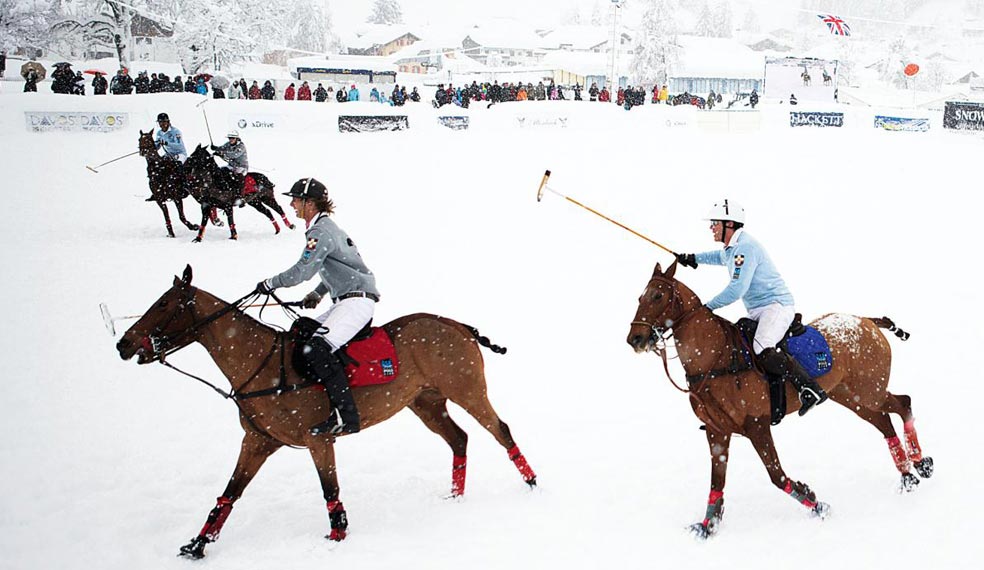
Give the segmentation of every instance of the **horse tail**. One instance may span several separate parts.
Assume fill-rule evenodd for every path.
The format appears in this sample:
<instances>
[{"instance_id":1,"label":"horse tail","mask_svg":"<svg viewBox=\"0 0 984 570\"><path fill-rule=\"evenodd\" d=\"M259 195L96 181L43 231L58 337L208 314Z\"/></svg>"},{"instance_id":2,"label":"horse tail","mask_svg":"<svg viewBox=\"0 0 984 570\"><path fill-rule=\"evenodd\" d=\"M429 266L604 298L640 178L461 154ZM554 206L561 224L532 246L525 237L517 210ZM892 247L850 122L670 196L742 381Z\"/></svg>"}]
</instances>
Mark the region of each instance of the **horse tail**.
<instances>
[{"instance_id":1,"label":"horse tail","mask_svg":"<svg viewBox=\"0 0 984 570\"><path fill-rule=\"evenodd\" d=\"M866 317L877 326L881 328L886 329L893 333L903 341L908 340L911 334L896 326L894 322L886 316L879 318Z\"/></svg>"},{"instance_id":2,"label":"horse tail","mask_svg":"<svg viewBox=\"0 0 984 570\"><path fill-rule=\"evenodd\" d=\"M471 326L463 323L461 323L472 335L477 340L480 345L488 348L498 354L506 354L507 348L492 343L489 338L480 334L477 328Z\"/></svg>"}]
</instances>

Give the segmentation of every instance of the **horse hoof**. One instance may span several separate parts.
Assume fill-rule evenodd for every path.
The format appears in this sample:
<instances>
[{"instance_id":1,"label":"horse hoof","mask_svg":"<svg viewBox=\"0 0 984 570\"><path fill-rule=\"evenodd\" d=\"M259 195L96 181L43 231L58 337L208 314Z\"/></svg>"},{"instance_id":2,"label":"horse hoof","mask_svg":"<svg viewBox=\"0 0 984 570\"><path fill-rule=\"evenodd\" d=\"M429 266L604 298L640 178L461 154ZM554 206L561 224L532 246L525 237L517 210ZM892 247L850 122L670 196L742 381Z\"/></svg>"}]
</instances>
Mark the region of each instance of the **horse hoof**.
<instances>
[{"instance_id":1,"label":"horse hoof","mask_svg":"<svg viewBox=\"0 0 984 570\"><path fill-rule=\"evenodd\" d=\"M345 539L347 535L346 530L338 529L332 529L329 535L326 535L325 538L332 541L339 542Z\"/></svg>"},{"instance_id":2,"label":"horse hoof","mask_svg":"<svg viewBox=\"0 0 984 570\"><path fill-rule=\"evenodd\" d=\"M918 478L914 475L910 473L906 473L902 475L901 481L900 492L912 492L916 490L920 482Z\"/></svg>"},{"instance_id":3,"label":"horse hoof","mask_svg":"<svg viewBox=\"0 0 984 570\"><path fill-rule=\"evenodd\" d=\"M202 239L201 237L197 237L192 240L192 243L199 243L203 240Z\"/></svg>"},{"instance_id":4,"label":"horse hoof","mask_svg":"<svg viewBox=\"0 0 984 570\"><path fill-rule=\"evenodd\" d=\"M209 540L205 538L200 536L194 538L187 544L181 547L180 548L179 556L188 557L194 559L199 559L204 558L205 554L204 549Z\"/></svg>"},{"instance_id":5,"label":"horse hoof","mask_svg":"<svg viewBox=\"0 0 984 570\"><path fill-rule=\"evenodd\" d=\"M918 461L913 464L920 477L924 479L932 477L934 470L934 465L932 457L924 457L922 460Z\"/></svg>"},{"instance_id":6,"label":"horse hoof","mask_svg":"<svg viewBox=\"0 0 984 570\"><path fill-rule=\"evenodd\" d=\"M294 230L296 227L297 226L293 224L289 224L287 225L289 229Z\"/></svg>"},{"instance_id":7,"label":"horse hoof","mask_svg":"<svg viewBox=\"0 0 984 570\"><path fill-rule=\"evenodd\" d=\"M821 520L825 520L829 516L830 512L830 508L829 504L822 502L817 502L817 503L812 510L812 515Z\"/></svg>"},{"instance_id":8,"label":"horse hoof","mask_svg":"<svg viewBox=\"0 0 984 570\"><path fill-rule=\"evenodd\" d=\"M689 526L688 530L695 540L704 541L708 539L715 531L708 527L710 526L703 523L695 523Z\"/></svg>"},{"instance_id":9,"label":"horse hoof","mask_svg":"<svg viewBox=\"0 0 984 570\"><path fill-rule=\"evenodd\" d=\"M232 240L238 240L238 237L236 236L230 236L229 239Z\"/></svg>"}]
</instances>

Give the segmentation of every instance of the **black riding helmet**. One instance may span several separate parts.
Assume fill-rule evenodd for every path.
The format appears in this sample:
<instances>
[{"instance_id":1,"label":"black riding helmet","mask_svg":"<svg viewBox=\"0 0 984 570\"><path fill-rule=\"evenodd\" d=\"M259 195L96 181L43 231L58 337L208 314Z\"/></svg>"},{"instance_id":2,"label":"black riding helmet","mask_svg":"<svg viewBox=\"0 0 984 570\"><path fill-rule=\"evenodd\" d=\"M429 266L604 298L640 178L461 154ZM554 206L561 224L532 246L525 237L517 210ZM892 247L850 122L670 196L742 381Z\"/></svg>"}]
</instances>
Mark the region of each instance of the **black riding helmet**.
<instances>
[{"instance_id":1,"label":"black riding helmet","mask_svg":"<svg viewBox=\"0 0 984 570\"><path fill-rule=\"evenodd\" d=\"M298 198L309 199L324 199L327 195L327 190L324 184L313 178L303 178L296 181L289 191L284 193L284 195Z\"/></svg>"},{"instance_id":2,"label":"black riding helmet","mask_svg":"<svg viewBox=\"0 0 984 570\"><path fill-rule=\"evenodd\" d=\"M170 122L169 117L167 113L159 113L157 117L157 122L161 122L165 121Z\"/></svg>"}]
</instances>

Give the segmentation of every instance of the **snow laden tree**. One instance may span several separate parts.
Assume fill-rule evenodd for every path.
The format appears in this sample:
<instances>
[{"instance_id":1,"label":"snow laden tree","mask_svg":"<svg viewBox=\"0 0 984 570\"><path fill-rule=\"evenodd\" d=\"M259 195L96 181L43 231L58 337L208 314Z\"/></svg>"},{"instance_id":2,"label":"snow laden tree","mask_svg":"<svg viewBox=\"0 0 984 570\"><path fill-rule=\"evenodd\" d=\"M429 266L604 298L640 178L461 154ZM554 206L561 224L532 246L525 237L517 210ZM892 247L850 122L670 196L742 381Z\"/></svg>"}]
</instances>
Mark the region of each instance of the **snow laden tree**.
<instances>
[{"instance_id":1,"label":"snow laden tree","mask_svg":"<svg viewBox=\"0 0 984 570\"><path fill-rule=\"evenodd\" d=\"M709 5L704 1L699 8L697 19L694 29L694 35L701 37L714 37L714 19Z\"/></svg>"},{"instance_id":2,"label":"snow laden tree","mask_svg":"<svg viewBox=\"0 0 984 570\"><path fill-rule=\"evenodd\" d=\"M30 0L0 0L0 44L4 49L37 47L41 47L47 44L47 38L50 27L57 18L57 2L53 0L46 1Z\"/></svg>"},{"instance_id":3,"label":"snow laden tree","mask_svg":"<svg viewBox=\"0 0 984 570\"><path fill-rule=\"evenodd\" d=\"M667 83L679 58L676 40L677 26L672 15L677 7L669 0L644 0L645 9L637 34L637 42L631 68L634 79L634 84L648 86Z\"/></svg>"},{"instance_id":4,"label":"snow laden tree","mask_svg":"<svg viewBox=\"0 0 984 570\"><path fill-rule=\"evenodd\" d=\"M265 47L280 40L281 24L284 13L282 5L258 0L181 0L181 10L175 25L174 41L179 48L181 61L187 73L195 73L204 69L221 70L233 62L251 59L255 54L263 52Z\"/></svg>"},{"instance_id":5,"label":"snow laden tree","mask_svg":"<svg viewBox=\"0 0 984 570\"><path fill-rule=\"evenodd\" d=\"M60 39L68 43L80 45L89 50L101 48L111 49L116 52L121 67L128 67L129 59L128 49L133 46L132 25L134 16L139 12L152 12L156 5L148 0L129 0L125 2L113 0L68 0L57 3L60 16L59 20L51 26L52 39Z\"/></svg>"},{"instance_id":6,"label":"snow laden tree","mask_svg":"<svg viewBox=\"0 0 984 570\"><path fill-rule=\"evenodd\" d=\"M749 8L745 13L741 31L749 33L758 33L762 30L757 11L753 8Z\"/></svg>"},{"instance_id":7,"label":"snow laden tree","mask_svg":"<svg viewBox=\"0 0 984 570\"><path fill-rule=\"evenodd\" d=\"M731 38L733 35L733 13L729 2L725 1L718 4L714 10L713 14L714 28L714 37L725 38Z\"/></svg>"},{"instance_id":8,"label":"snow laden tree","mask_svg":"<svg viewBox=\"0 0 984 570\"><path fill-rule=\"evenodd\" d=\"M403 23L402 8L397 0L375 0L372 13L367 20L368 23L389 25Z\"/></svg>"},{"instance_id":9,"label":"snow laden tree","mask_svg":"<svg viewBox=\"0 0 984 570\"><path fill-rule=\"evenodd\" d=\"M339 48L339 42L332 29L330 14L325 8L320 0L298 0L289 4L289 15L284 23L282 36L286 43L286 47L304 52L321 53L336 53Z\"/></svg>"}]
</instances>

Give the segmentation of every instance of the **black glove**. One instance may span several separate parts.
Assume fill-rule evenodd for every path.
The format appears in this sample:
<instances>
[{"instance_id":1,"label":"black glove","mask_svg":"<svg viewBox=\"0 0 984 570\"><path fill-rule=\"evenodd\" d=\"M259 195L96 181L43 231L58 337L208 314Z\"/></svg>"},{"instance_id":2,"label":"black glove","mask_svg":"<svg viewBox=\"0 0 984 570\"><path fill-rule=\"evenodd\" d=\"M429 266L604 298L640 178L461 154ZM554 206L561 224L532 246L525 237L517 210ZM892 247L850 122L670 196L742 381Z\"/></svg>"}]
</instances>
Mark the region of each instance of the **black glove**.
<instances>
[{"instance_id":1,"label":"black glove","mask_svg":"<svg viewBox=\"0 0 984 570\"><path fill-rule=\"evenodd\" d=\"M695 254L681 254L677 253L679 254L675 254L678 262L682 265L697 269L698 265L696 261Z\"/></svg>"},{"instance_id":2,"label":"black glove","mask_svg":"<svg viewBox=\"0 0 984 570\"><path fill-rule=\"evenodd\" d=\"M219 147L213 144L211 144L210 147L211 150L214 151L218 150Z\"/></svg>"},{"instance_id":3,"label":"black glove","mask_svg":"<svg viewBox=\"0 0 984 570\"><path fill-rule=\"evenodd\" d=\"M274 288L269 285L267 280L263 280L256 285L255 292L259 293L263 295L268 295L273 294Z\"/></svg>"},{"instance_id":4,"label":"black glove","mask_svg":"<svg viewBox=\"0 0 984 570\"><path fill-rule=\"evenodd\" d=\"M317 307L322 298L322 296L316 292L312 291L303 298L301 302L302 307L308 309L313 309Z\"/></svg>"}]
</instances>

